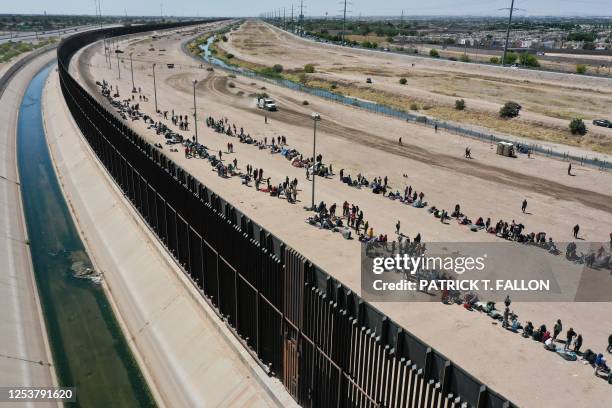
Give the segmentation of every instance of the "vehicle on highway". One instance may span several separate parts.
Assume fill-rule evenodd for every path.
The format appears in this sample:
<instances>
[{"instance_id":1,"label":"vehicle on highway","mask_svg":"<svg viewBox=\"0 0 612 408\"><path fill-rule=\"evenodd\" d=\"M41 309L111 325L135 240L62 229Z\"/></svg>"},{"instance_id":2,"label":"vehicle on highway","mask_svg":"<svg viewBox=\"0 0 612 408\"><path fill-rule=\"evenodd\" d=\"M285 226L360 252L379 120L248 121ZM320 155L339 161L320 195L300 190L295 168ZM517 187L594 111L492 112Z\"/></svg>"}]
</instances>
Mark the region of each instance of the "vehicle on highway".
<instances>
[{"instance_id":1,"label":"vehicle on highway","mask_svg":"<svg viewBox=\"0 0 612 408\"><path fill-rule=\"evenodd\" d=\"M603 127L612 128L612 122L606 119L594 119L592 123L597 126Z\"/></svg>"}]
</instances>

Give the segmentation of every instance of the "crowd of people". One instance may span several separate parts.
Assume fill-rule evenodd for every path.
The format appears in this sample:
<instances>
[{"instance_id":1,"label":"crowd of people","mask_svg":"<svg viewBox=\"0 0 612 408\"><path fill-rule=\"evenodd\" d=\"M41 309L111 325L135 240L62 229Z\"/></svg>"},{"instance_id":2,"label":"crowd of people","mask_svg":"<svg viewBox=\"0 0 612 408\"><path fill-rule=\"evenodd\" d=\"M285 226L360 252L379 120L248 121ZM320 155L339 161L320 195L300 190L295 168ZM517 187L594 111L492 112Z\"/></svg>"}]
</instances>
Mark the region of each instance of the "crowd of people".
<instances>
[{"instance_id":1,"label":"crowd of people","mask_svg":"<svg viewBox=\"0 0 612 408\"><path fill-rule=\"evenodd\" d=\"M590 349L582 350L584 340L582 334L576 332L572 326L560 337L563 332L563 325L561 319L557 319L553 326L552 333L545 324L541 324L537 329L531 321L527 321L524 325L519 321L518 316L510 309L511 300L508 295L504 302L504 310L501 314L495 307L495 301L480 302L475 294L471 293L466 294L462 297L452 297L446 290L442 295L442 301L447 304L460 304L468 310L477 310L485 313L493 319L501 321L501 326L512 333L520 333L522 337L542 343L545 350L556 352L567 361L575 361L580 358L584 363L593 366L595 375L605 379L612 385L612 373L603 354ZM612 354L612 333L608 338L607 352Z\"/></svg>"}]
</instances>

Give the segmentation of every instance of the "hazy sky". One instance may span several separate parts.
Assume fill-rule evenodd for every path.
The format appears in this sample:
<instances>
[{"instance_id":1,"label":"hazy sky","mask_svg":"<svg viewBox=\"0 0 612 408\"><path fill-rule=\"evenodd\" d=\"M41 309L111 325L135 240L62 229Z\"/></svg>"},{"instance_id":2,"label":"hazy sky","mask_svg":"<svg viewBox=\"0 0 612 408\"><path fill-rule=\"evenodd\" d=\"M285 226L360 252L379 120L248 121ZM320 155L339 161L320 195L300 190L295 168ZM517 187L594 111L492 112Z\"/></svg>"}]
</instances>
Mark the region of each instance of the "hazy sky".
<instances>
[{"instance_id":1,"label":"hazy sky","mask_svg":"<svg viewBox=\"0 0 612 408\"><path fill-rule=\"evenodd\" d=\"M256 16L263 12L285 7L288 16L292 4L297 8L301 0L223 0L219 1L199 0L101 0L103 14L123 15L125 11L130 15L160 15L160 4L163 4L163 15L192 16ZM430 0L426 2L391 0L374 1L354 0L346 8L352 11L351 16L368 15L400 15L402 8L407 15L506 15L508 10L497 10L501 8L508 8L511 0ZM612 0L515 0L515 7L523 9L515 12L519 15L598 16L612 16ZM51 14L94 14L94 0L28 0L10 1L6 0L1 8L0 13L41 13L45 11ZM304 0L305 16L338 16L342 7L339 0Z\"/></svg>"}]
</instances>

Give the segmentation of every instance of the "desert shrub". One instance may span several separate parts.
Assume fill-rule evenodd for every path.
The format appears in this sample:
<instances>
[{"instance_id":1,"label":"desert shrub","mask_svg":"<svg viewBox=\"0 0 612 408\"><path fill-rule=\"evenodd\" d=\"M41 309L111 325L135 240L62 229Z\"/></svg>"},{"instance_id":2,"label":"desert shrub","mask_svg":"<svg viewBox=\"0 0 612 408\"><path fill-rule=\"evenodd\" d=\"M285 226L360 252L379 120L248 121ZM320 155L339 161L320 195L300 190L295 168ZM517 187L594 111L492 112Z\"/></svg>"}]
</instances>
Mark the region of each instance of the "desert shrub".
<instances>
[{"instance_id":1,"label":"desert shrub","mask_svg":"<svg viewBox=\"0 0 612 408\"><path fill-rule=\"evenodd\" d=\"M520 54L519 58L519 62L524 66L531 67L539 67L540 65L535 55L525 52Z\"/></svg>"},{"instance_id":2,"label":"desert shrub","mask_svg":"<svg viewBox=\"0 0 612 408\"><path fill-rule=\"evenodd\" d=\"M309 102L307 100L303 100L302 103L302 105L309 105Z\"/></svg>"},{"instance_id":3,"label":"desert shrub","mask_svg":"<svg viewBox=\"0 0 612 408\"><path fill-rule=\"evenodd\" d=\"M585 74L587 70L587 66L584 64L577 64L576 67L576 73L581 74Z\"/></svg>"},{"instance_id":4,"label":"desert shrub","mask_svg":"<svg viewBox=\"0 0 612 408\"><path fill-rule=\"evenodd\" d=\"M337 88L337 84L336 83L332 83L330 86L331 89L335 89Z\"/></svg>"},{"instance_id":5,"label":"desert shrub","mask_svg":"<svg viewBox=\"0 0 612 408\"><path fill-rule=\"evenodd\" d=\"M231 59L235 57L234 56L232 53L226 53L225 56L227 59Z\"/></svg>"},{"instance_id":6,"label":"desert shrub","mask_svg":"<svg viewBox=\"0 0 612 408\"><path fill-rule=\"evenodd\" d=\"M459 58L461 60L459 61L466 62L470 62L470 59L468 55L464 53L465 54L461 54Z\"/></svg>"},{"instance_id":7,"label":"desert shrub","mask_svg":"<svg viewBox=\"0 0 612 408\"><path fill-rule=\"evenodd\" d=\"M399 79L399 83L403 85L405 85L407 83L407 79L402 77L402 78Z\"/></svg>"},{"instance_id":8,"label":"desert shrub","mask_svg":"<svg viewBox=\"0 0 612 408\"><path fill-rule=\"evenodd\" d=\"M518 103L512 102L508 102L502 106L499 113L500 117L505 118L513 118L518 116L520 111L523 108Z\"/></svg>"},{"instance_id":9,"label":"desert shrub","mask_svg":"<svg viewBox=\"0 0 612 408\"><path fill-rule=\"evenodd\" d=\"M458 110L464 110L466 105L464 99L459 99L455 101L455 109Z\"/></svg>"},{"instance_id":10,"label":"desert shrub","mask_svg":"<svg viewBox=\"0 0 612 408\"><path fill-rule=\"evenodd\" d=\"M570 121L569 126L570 132L574 135L584 135L587 133L587 129L585 124L583 120L579 118L575 118Z\"/></svg>"},{"instance_id":11,"label":"desert shrub","mask_svg":"<svg viewBox=\"0 0 612 408\"><path fill-rule=\"evenodd\" d=\"M207 67L206 70L210 72L214 71L214 68L212 67Z\"/></svg>"},{"instance_id":12,"label":"desert shrub","mask_svg":"<svg viewBox=\"0 0 612 408\"><path fill-rule=\"evenodd\" d=\"M273 64L272 70L277 73L282 73L283 71L283 66L279 64L275 64L274 66Z\"/></svg>"},{"instance_id":13,"label":"desert shrub","mask_svg":"<svg viewBox=\"0 0 612 408\"><path fill-rule=\"evenodd\" d=\"M236 75L234 74L229 74L228 77L231 78L236 78Z\"/></svg>"},{"instance_id":14,"label":"desert shrub","mask_svg":"<svg viewBox=\"0 0 612 408\"><path fill-rule=\"evenodd\" d=\"M430 56L435 58L439 58L440 55L439 54L438 50L434 48L432 48L431 50L430 48L429 54Z\"/></svg>"},{"instance_id":15,"label":"desert shrub","mask_svg":"<svg viewBox=\"0 0 612 408\"><path fill-rule=\"evenodd\" d=\"M448 58L448 60L453 61L457 61L457 58L453 56L452 56Z\"/></svg>"},{"instance_id":16,"label":"desert shrub","mask_svg":"<svg viewBox=\"0 0 612 408\"><path fill-rule=\"evenodd\" d=\"M307 82L307 78L305 74L303 73L299 73L298 76L298 82L302 84L306 84Z\"/></svg>"},{"instance_id":17,"label":"desert shrub","mask_svg":"<svg viewBox=\"0 0 612 408\"><path fill-rule=\"evenodd\" d=\"M304 72L307 73L313 73L315 72L315 68L313 64L306 64L304 67Z\"/></svg>"},{"instance_id":18,"label":"desert shrub","mask_svg":"<svg viewBox=\"0 0 612 408\"><path fill-rule=\"evenodd\" d=\"M235 88L235 84L233 82L229 82L228 85L229 88Z\"/></svg>"},{"instance_id":19,"label":"desert shrub","mask_svg":"<svg viewBox=\"0 0 612 408\"><path fill-rule=\"evenodd\" d=\"M222 41L225 42L229 41L228 40L227 36L225 35L222 36Z\"/></svg>"},{"instance_id":20,"label":"desert shrub","mask_svg":"<svg viewBox=\"0 0 612 408\"><path fill-rule=\"evenodd\" d=\"M506 55L505 62L507 64L514 64L518 58L518 56L516 53L512 52L508 52Z\"/></svg>"},{"instance_id":21,"label":"desert shrub","mask_svg":"<svg viewBox=\"0 0 612 408\"><path fill-rule=\"evenodd\" d=\"M416 102L415 104L414 102L410 104L410 110L416 111L417 109L418 111L418 106Z\"/></svg>"},{"instance_id":22,"label":"desert shrub","mask_svg":"<svg viewBox=\"0 0 612 408\"><path fill-rule=\"evenodd\" d=\"M500 62L500 61L499 57L494 56L489 59L489 61L490 63L495 64L499 64Z\"/></svg>"}]
</instances>

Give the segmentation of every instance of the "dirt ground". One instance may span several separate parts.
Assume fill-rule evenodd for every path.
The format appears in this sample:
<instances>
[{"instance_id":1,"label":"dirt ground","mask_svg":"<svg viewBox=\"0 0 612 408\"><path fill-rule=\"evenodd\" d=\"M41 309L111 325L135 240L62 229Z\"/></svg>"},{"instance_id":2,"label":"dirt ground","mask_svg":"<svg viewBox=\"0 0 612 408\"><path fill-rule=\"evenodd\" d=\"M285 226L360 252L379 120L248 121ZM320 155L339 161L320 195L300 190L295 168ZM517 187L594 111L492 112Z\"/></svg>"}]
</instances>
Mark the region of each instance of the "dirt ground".
<instances>
[{"instance_id":1,"label":"dirt ground","mask_svg":"<svg viewBox=\"0 0 612 408\"><path fill-rule=\"evenodd\" d=\"M248 164L264 169L264 177L270 177L272 185L293 177L299 179L299 202L294 205L241 185L239 178L219 178L206 160L186 159L180 147L175 154L165 144L162 151L257 222L355 291L360 292L360 247L357 240L345 240L332 232L309 227L304 221L308 214L302 207L310 204L311 187L302 169L294 167L284 158L212 131L203 124L204 117L225 118L258 140L285 134L289 145L308 156L312 151L312 111L320 112L322 119L317 129L317 151L335 170L344 169L346 174L388 177L391 188L402 191L407 184L424 193L427 203L450 210L459 202L463 212L472 217L523 221L528 231L545 231L557 241L571 240L571 227L579 222L584 240L607 242L612 228L612 174L574 164L575 177L566 176L567 163L540 157L508 159L495 155L494 146L373 114L259 81L240 77L233 78L218 70L210 71L182 51L181 43L188 39L176 35L138 42L120 41L119 46L127 54L134 52L134 82L150 100L139 104L143 110L159 120L155 113L151 63L157 63L156 75L159 110L192 116L194 78L199 81L196 88L199 140L214 153L222 150L225 163L237 158L240 171ZM487 384L521 406L589 406L611 398L610 386L593 377L592 369L579 363L567 363L553 354L543 352L541 345L504 331L484 316L437 303L374 303L377 308ZM425 212L340 183L337 176L327 179L317 178L315 202L341 203L345 200L359 205L376 234L394 232L396 220L401 220L402 232L412 237L420 232L425 242L499 242L498 238L481 232L474 233L454 222L446 225ZM583 348L603 349L610 331L610 303L574 303L515 302L512 306L522 322L528 320L551 327L557 318L562 318L565 328L574 327L585 339ZM123 61L119 80L115 62L109 71L100 45L92 45L76 57L72 69L96 96L102 98L94 82L104 79L119 87L122 98L130 96L129 58ZM296 52L276 54L283 66L298 67L313 60L315 46L277 33ZM280 111L266 114L255 107L253 94L263 90L276 100ZM270 61L266 39L253 34L248 41L251 54ZM129 124L152 142L164 144L164 139L138 120ZM316 59L333 68L339 49L321 48ZM541 86L552 90L554 78L530 71L527 75L541 77ZM579 78L585 80L583 92L598 96L588 78ZM471 145L473 160L463 159L464 147ZM186 137L193 137L194 131L181 132L167 119L165 123ZM525 197L529 202L528 214L521 213L520 206ZM226 152L227 143L233 141L235 153ZM374 67L381 60L363 56ZM176 64L172 70L165 66L168 61ZM396 141L400 135L404 142L400 147ZM500 78L514 85L517 80ZM496 71L485 75L499 77ZM435 71L454 68L446 66Z\"/></svg>"},{"instance_id":2,"label":"dirt ground","mask_svg":"<svg viewBox=\"0 0 612 408\"><path fill-rule=\"evenodd\" d=\"M219 44L220 48L235 55L237 59L268 66L279 63L287 70L302 69L305 64L313 63L317 72L306 76L326 88L334 84L348 84L350 88L342 87L343 93L375 100L406 109L414 102L421 113L438 119L486 127L502 134L522 136L538 140L549 140L607 153L612 152L612 129L599 128L590 124L592 119L609 117L612 103L612 78L597 78L568 74L532 71L473 64L346 48L304 40L258 21L248 20L237 30L230 33L228 42ZM500 119L498 115L499 108L510 99L524 106L520 117L511 121ZM575 117L585 118L589 131L585 137L572 136L568 129L568 122ZM455 111L454 104L457 99L465 99L467 110ZM399 78L406 78L407 84L399 85ZM364 82L368 76L373 82L370 86ZM373 93L380 94L378 99Z\"/></svg>"}]
</instances>

